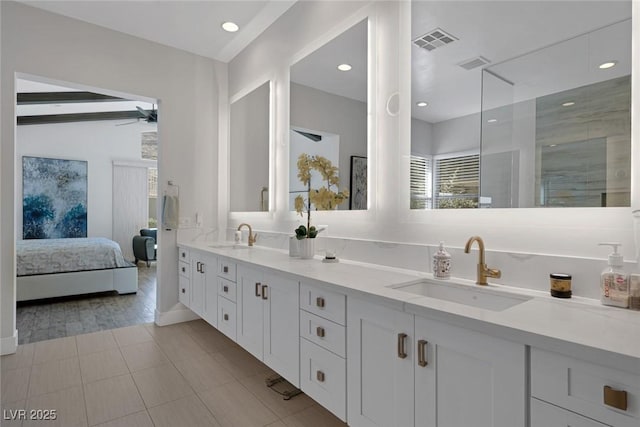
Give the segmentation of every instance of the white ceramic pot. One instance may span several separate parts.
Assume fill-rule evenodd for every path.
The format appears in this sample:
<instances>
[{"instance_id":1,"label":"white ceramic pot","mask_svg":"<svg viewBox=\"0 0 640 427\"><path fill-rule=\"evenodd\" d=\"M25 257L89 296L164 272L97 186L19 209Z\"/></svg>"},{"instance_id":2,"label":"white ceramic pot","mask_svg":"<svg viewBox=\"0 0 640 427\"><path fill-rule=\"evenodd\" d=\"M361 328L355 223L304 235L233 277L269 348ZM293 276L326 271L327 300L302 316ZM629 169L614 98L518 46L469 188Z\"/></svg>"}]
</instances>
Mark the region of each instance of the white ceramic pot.
<instances>
[{"instance_id":1,"label":"white ceramic pot","mask_svg":"<svg viewBox=\"0 0 640 427\"><path fill-rule=\"evenodd\" d=\"M315 238L306 238L304 239L298 240L298 246L299 254L302 259L312 259L315 254Z\"/></svg>"}]
</instances>

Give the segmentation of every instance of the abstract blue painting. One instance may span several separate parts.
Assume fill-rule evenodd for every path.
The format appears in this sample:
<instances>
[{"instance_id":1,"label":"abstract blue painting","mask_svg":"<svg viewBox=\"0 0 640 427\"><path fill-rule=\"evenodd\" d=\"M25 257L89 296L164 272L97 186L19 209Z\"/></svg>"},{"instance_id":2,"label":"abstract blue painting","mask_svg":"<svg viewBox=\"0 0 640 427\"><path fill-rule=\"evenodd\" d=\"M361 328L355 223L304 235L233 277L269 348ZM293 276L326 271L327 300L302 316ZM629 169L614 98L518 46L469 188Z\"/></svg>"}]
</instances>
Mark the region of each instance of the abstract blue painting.
<instances>
[{"instance_id":1,"label":"abstract blue painting","mask_svg":"<svg viewBox=\"0 0 640 427\"><path fill-rule=\"evenodd\" d=\"M24 156L22 160L23 172L23 239L30 239L72 238L87 237L87 161L56 159Z\"/></svg>"}]
</instances>

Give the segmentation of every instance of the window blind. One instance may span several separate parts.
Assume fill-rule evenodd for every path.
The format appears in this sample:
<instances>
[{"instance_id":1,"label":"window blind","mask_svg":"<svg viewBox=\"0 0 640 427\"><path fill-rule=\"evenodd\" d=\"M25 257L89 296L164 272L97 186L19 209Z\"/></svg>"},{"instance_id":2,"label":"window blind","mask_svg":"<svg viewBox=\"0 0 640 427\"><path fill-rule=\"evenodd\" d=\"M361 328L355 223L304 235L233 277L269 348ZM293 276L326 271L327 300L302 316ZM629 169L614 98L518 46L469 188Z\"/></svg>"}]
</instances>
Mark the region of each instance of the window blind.
<instances>
[{"instance_id":1,"label":"window blind","mask_svg":"<svg viewBox=\"0 0 640 427\"><path fill-rule=\"evenodd\" d=\"M472 208L478 206L479 181L479 154L469 155L437 159L436 162L435 194L435 208Z\"/></svg>"},{"instance_id":2,"label":"window blind","mask_svg":"<svg viewBox=\"0 0 640 427\"><path fill-rule=\"evenodd\" d=\"M432 208L432 191L433 187L432 180L432 163L431 158L416 156L410 156L410 205L411 209L428 209Z\"/></svg>"}]
</instances>

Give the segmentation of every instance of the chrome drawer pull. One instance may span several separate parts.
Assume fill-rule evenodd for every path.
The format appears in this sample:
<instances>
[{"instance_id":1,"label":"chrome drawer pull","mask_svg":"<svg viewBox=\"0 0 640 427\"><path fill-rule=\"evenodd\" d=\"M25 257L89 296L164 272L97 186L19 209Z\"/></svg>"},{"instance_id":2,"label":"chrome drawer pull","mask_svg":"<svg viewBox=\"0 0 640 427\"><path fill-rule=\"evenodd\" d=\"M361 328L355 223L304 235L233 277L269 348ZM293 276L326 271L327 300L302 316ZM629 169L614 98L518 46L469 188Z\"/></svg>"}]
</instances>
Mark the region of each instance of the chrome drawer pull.
<instances>
[{"instance_id":1,"label":"chrome drawer pull","mask_svg":"<svg viewBox=\"0 0 640 427\"><path fill-rule=\"evenodd\" d=\"M398 357L402 359L406 358L407 354L405 348L405 341L407 337L407 334L403 333L399 333L398 336L397 349Z\"/></svg>"},{"instance_id":2,"label":"chrome drawer pull","mask_svg":"<svg viewBox=\"0 0 640 427\"><path fill-rule=\"evenodd\" d=\"M319 337L325 337L325 329L323 327L319 326L316 329L316 335Z\"/></svg>"},{"instance_id":3,"label":"chrome drawer pull","mask_svg":"<svg viewBox=\"0 0 640 427\"><path fill-rule=\"evenodd\" d=\"M223 272L226 273L230 272L229 271L228 265L227 267L226 264L223 268Z\"/></svg>"},{"instance_id":4,"label":"chrome drawer pull","mask_svg":"<svg viewBox=\"0 0 640 427\"><path fill-rule=\"evenodd\" d=\"M223 291L226 293L228 293L228 286L224 285L226 286L223 286Z\"/></svg>"},{"instance_id":5,"label":"chrome drawer pull","mask_svg":"<svg viewBox=\"0 0 640 427\"><path fill-rule=\"evenodd\" d=\"M223 317L224 320L227 321L229 320L229 318L228 314L224 314Z\"/></svg>"},{"instance_id":6,"label":"chrome drawer pull","mask_svg":"<svg viewBox=\"0 0 640 427\"><path fill-rule=\"evenodd\" d=\"M603 395L604 404L618 409L626 411L627 409L627 392L623 390L616 390L608 386L604 386Z\"/></svg>"},{"instance_id":7,"label":"chrome drawer pull","mask_svg":"<svg viewBox=\"0 0 640 427\"><path fill-rule=\"evenodd\" d=\"M183 273L186 273L186 269L187 268L183 267L181 268Z\"/></svg>"},{"instance_id":8,"label":"chrome drawer pull","mask_svg":"<svg viewBox=\"0 0 640 427\"><path fill-rule=\"evenodd\" d=\"M417 347L418 357L418 365L422 367L424 367L428 364L426 356L426 349L428 342L425 340L419 340L418 343Z\"/></svg>"},{"instance_id":9,"label":"chrome drawer pull","mask_svg":"<svg viewBox=\"0 0 640 427\"><path fill-rule=\"evenodd\" d=\"M324 382L325 380L325 374L321 371L317 371L316 376L316 377L319 382Z\"/></svg>"},{"instance_id":10,"label":"chrome drawer pull","mask_svg":"<svg viewBox=\"0 0 640 427\"><path fill-rule=\"evenodd\" d=\"M320 297L317 297L316 299L316 303L317 307L324 308L325 306L325 302L324 298Z\"/></svg>"},{"instance_id":11,"label":"chrome drawer pull","mask_svg":"<svg viewBox=\"0 0 640 427\"><path fill-rule=\"evenodd\" d=\"M186 291L185 288L182 288L181 290L183 294L187 292Z\"/></svg>"}]
</instances>

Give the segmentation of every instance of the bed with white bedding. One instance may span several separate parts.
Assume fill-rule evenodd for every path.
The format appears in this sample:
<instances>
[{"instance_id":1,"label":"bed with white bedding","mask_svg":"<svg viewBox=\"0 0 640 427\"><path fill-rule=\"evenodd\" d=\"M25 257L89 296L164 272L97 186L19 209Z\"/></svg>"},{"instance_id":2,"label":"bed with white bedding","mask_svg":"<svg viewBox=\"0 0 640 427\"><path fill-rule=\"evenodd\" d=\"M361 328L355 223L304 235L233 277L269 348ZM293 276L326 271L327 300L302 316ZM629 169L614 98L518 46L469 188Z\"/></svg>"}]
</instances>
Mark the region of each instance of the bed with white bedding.
<instances>
[{"instance_id":1,"label":"bed with white bedding","mask_svg":"<svg viewBox=\"0 0 640 427\"><path fill-rule=\"evenodd\" d=\"M105 238L70 238L66 239L43 239L23 240L16 242L17 276L17 301L21 301L115 290L121 293L130 293L137 292L137 267L124 259L120 247L117 243Z\"/></svg>"}]
</instances>

